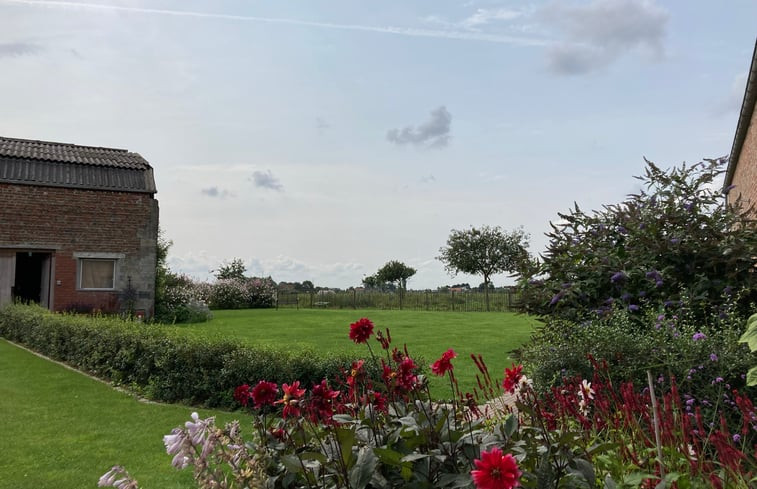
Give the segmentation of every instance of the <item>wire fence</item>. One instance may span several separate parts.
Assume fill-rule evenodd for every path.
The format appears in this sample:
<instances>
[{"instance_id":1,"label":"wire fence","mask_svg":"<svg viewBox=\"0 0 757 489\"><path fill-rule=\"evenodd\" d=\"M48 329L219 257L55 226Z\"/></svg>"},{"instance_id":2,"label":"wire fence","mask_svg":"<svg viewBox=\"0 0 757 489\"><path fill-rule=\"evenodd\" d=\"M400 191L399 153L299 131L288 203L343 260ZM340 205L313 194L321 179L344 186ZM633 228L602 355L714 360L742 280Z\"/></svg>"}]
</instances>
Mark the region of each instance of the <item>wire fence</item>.
<instances>
[{"instance_id":1,"label":"wire fence","mask_svg":"<svg viewBox=\"0 0 757 489\"><path fill-rule=\"evenodd\" d=\"M390 310L394 309L465 312L482 312L487 310L484 291L398 291L390 292L349 290L347 291L322 291L315 293L301 293L285 291L279 291L277 297L277 308L314 308L337 309L381 309ZM489 291L489 311L513 311L517 306L519 294L513 289L506 288Z\"/></svg>"}]
</instances>

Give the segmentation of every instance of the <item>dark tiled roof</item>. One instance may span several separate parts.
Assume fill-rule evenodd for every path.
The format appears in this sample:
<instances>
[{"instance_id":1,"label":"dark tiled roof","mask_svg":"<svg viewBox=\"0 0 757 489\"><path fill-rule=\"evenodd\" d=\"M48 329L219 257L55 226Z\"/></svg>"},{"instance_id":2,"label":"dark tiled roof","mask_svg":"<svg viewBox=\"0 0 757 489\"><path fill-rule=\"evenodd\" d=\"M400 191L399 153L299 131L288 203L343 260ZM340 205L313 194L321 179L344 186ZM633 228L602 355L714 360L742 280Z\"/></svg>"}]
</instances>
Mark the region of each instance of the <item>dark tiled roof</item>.
<instances>
[{"instance_id":1,"label":"dark tiled roof","mask_svg":"<svg viewBox=\"0 0 757 489\"><path fill-rule=\"evenodd\" d=\"M19 184L54 186L89 189L149 193L156 193L152 168L147 161L138 154L126 150L41 141L0 137L0 181Z\"/></svg>"},{"instance_id":2,"label":"dark tiled roof","mask_svg":"<svg viewBox=\"0 0 757 489\"><path fill-rule=\"evenodd\" d=\"M724 189L731 185L736 168L752 117L757 107L757 42L756 40L746 86L745 92L730 155L724 183Z\"/></svg>"},{"instance_id":3,"label":"dark tiled roof","mask_svg":"<svg viewBox=\"0 0 757 489\"><path fill-rule=\"evenodd\" d=\"M83 146L65 143L61 143L0 137L0 156L29 159L112 167L117 168L144 169L150 168L149 163L137 153L133 153L123 149Z\"/></svg>"}]
</instances>

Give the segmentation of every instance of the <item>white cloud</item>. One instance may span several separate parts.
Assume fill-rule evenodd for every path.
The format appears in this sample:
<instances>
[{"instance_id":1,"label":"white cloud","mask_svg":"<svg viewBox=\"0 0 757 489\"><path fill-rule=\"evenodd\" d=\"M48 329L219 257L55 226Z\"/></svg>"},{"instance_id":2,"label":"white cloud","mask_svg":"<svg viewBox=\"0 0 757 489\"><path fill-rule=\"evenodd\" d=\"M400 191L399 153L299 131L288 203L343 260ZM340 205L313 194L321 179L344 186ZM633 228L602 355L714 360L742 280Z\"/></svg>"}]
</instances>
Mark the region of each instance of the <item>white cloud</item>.
<instances>
[{"instance_id":1,"label":"white cloud","mask_svg":"<svg viewBox=\"0 0 757 489\"><path fill-rule=\"evenodd\" d=\"M227 14L124 6L97 4L93 3L46 0L0 0L7 3L14 3L52 8L85 9L89 10L129 12L145 14L195 18L203 18L262 23L292 25L337 30L357 31L413 37L441 38L468 41L477 41L532 46L546 45L544 40L523 36L492 34L465 31L424 29L390 26L375 26L356 24L343 24L309 21L287 18L278 18Z\"/></svg>"},{"instance_id":2,"label":"white cloud","mask_svg":"<svg viewBox=\"0 0 757 489\"><path fill-rule=\"evenodd\" d=\"M41 46L37 44L24 42L12 42L10 43L0 43L0 58L9 57L15 57L32 55L40 53L43 50Z\"/></svg>"},{"instance_id":3,"label":"white cloud","mask_svg":"<svg viewBox=\"0 0 757 489\"><path fill-rule=\"evenodd\" d=\"M482 25L488 24L494 21L504 21L516 19L522 15L522 13L518 11L507 9L484 9L478 8L475 13L461 22L462 26L469 29L474 29Z\"/></svg>"},{"instance_id":4,"label":"white cloud","mask_svg":"<svg viewBox=\"0 0 757 489\"><path fill-rule=\"evenodd\" d=\"M735 112L740 111L744 97L746 84L748 76L748 72L745 71L735 77L731 85L730 90L727 96L722 98L712 112L716 115L731 115Z\"/></svg>"},{"instance_id":5,"label":"white cloud","mask_svg":"<svg viewBox=\"0 0 757 489\"><path fill-rule=\"evenodd\" d=\"M559 74L581 74L601 69L632 50L642 48L658 58L664 54L663 42L666 35L666 28L669 15L666 10L651 0L595 0L588 5L568 6L562 3L554 3L540 12L539 17L562 33L564 38L549 48L547 54L550 69Z\"/></svg>"},{"instance_id":6,"label":"white cloud","mask_svg":"<svg viewBox=\"0 0 757 489\"><path fill-rule=\"evenodd\" d=\"M411 126L407 126L401 129L392 129L387 132L387 140L398 145L411 144L417 146L425 146L429 148L441 148L446 146L450 138L450 129L452 118L451 114L447 110L445 106L441 106L431 112L429 120L415 127Z\"/></svg>"},{"instance_id":7,"label":"white cloud","mask_svg":"<svg viewBox=\"0 0 757 489\"><path fill-rule=\"evenodd\" d=\"M232 197L235 195L226 189L220 189L216 186L211 186L213 187L209 187L201 189L202 194L210 197L224 199L228 197Z\"/></svg>"},{"instance_id":8,"label":"white cloud","mask_svg":"<svg viewBox=\"0 0 757 489\"><path fill-rule=\"evenodd\" d=\"M265 188L281 192L283 190L283 186L278 179L274 176L270 170L265 171L267 172L259 171L254 171L252 178L255 186L261 188Z\"/></svg>"}]
</instances>

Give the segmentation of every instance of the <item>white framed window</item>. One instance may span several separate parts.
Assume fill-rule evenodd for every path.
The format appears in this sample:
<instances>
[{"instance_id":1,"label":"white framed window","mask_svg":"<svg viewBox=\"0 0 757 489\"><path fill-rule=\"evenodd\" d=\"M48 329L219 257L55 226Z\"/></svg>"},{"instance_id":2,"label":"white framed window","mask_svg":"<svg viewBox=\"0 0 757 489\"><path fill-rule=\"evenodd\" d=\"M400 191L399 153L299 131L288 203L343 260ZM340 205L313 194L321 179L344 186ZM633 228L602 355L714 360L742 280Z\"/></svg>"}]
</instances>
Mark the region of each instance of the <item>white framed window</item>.
<instances>
[{"instance_id":1,"label":"white framed window","mask_svg":"<svg viewBox=\"0 0 757 489\"><path fill-rule=\"evenodd\" d=\"M78 289L111 290L115 289L115 281L116 259L79 259L79 271L78 276L79 278Z\"/></svg>"},{"instance_id":2,"label":"white framed window","mask_svg":"<svg viewBox=\"0 0 757 489\"><path fill-rule=\"evenodd\" d=\"M77 279L76 283L77 289L84 290L116 290L118 268L118 263L120 259L124 258L124 255L119 253L74 253L74 257L77 261Z\"/></svg>"}]
</instances>

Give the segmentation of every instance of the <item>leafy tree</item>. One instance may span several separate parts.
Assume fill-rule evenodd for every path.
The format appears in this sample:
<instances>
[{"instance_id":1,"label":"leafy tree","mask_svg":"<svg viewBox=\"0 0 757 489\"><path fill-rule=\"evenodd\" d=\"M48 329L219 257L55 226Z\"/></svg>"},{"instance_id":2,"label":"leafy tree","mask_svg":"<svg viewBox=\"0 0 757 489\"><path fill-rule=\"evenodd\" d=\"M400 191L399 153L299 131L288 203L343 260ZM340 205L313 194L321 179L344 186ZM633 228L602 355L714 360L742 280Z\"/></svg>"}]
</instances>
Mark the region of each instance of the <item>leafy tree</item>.
<instances>
[{"instance_id":1,"label":"leafy tree","mask_svg":"<svg viewBox=\"0 0 757 489\"><path fill-rule=\"evenodd\" d=\"M169 250L173 243L171 240L166 238L163 229L158 230L156 257L155 290L155 312L157 316L163 308L165 301L166 293L171 272L167 264L167 258Z\"/></svg>"},{"instance_id":2,"label":"leafy tree","mask_svg":"<svg viewBox=\"0 0 757 489\"><path fill-rule=\"evenodd\" d=\"M311 292L314 291L315 287L312 281L308 280L306 280L302 282L301 286L303 291L307 292Z\"/></svg>"},{"instance_id":3,"label":"leafy tree","mask_svg":"<svg viewBox=\"0 0 757 489\"><path fill-rule=\"evenodd\" d=\"M362 279L362 283L365 288L368 289L386 291L393 291L395 288L394 284L388 282L384 280L378 278L377 274L367 276Z\"/></svg>"},{"instance_id":4,"label":"leafy tree","mask_svg":"<svg viewBox=\"0 0 757 489\"><path fill-rule=\"evenodd\" d=\"M406 290L407 280L416 273L415 269L406 265L399 261L393 260L388 262L378 270L375 276L379 282L383 282L396 283L397 288L401 290Z\"/></svg>"},{"instance_id":5,"label":"leafy tree","mask_svg":"<svg viewBox=\"0 0 757 489\"><path fill-rule=\"evenodd\" d=\"M724 160L708 160L691 166L684 165L664 171L648 160L644 176L638 177L643 183L641 192L629 195L623 203L605 206L599 211L585 212L576 205L551 225L550 242L539 264L530 263L531 269L521 273L522 306L529 312L577 320L605 314L613 307L622 307L638 315L645 308L655 309L678 306L683 300L700 318L717 311L731 294L738 296L737 307L742 315L746 315L750 302L757 301L757 275L754 271L757 254L757 231L739 205L728 205L717 181L724 170Z\"/></svg>"},{"instance_id":6,"label":"leafy tree","mask_svg":"<svg viewBox=\"0 0 757 489\"><path fill-rule=\"evenodd\" d=\"M234 258L228 263L224 262L218 269L215 275L218 280L226 279L243 279L246 271L246 268L241 258Z\"/></svg>"},{"instance_id":7,"label":"leafy tree","mask_svg":"<svg viewBox=\"0 0 757 489\"><path fill-rule=\"evenodd\" d=\"M529 237L521 228L508 232L503 230L499 227L482 226L481 228L472 227L466 230L452 230L445 247L440 248L440 256L436 258L443 262L447 271L455 276L459 272L483 276L485 285L491 283L492 275L503 272L514 272L518 270L522 262L528 259L527 249ZM485 286L485 299L487 312L489 309L489 287Z\"/></svg>"}]
</instances>

